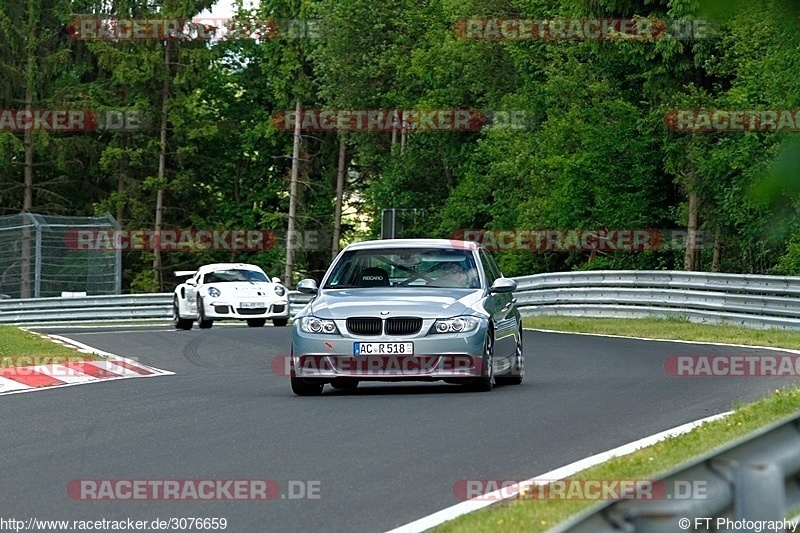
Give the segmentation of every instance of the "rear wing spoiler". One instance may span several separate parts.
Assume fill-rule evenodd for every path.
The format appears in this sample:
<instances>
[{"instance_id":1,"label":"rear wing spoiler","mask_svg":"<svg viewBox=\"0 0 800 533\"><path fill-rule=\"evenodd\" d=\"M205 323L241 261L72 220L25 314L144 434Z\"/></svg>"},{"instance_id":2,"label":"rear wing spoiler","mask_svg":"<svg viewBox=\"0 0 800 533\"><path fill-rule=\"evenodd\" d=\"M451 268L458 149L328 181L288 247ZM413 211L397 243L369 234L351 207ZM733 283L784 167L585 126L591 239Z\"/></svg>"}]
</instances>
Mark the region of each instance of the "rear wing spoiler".
<instances>
[{"instance_id":1,"label":"rear wing spoiler","mask_svg":"<svg viewBox=\"0 0 800 533\"><path fill-rule=\"evenodd\" d=\"M175 277L185 277L194 275L197 271L198 270L194 270L190 271L175 271L174 273Z\"/></svg>"}]
</instances>

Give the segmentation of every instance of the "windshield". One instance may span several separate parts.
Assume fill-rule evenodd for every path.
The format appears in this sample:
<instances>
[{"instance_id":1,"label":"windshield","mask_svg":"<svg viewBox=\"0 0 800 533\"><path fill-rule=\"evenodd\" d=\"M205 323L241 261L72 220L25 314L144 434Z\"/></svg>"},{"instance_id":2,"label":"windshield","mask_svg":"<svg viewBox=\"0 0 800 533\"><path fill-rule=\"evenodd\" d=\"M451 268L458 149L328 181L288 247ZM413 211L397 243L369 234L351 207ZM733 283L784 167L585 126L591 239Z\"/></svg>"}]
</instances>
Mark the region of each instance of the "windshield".
<instances>
[{"instance_id":1,"label":"windshield","mask_svg":"<svg viewBox=\"0 0 800 533\"><path fill-rule=\"evenodd\" d=\"M242 269L231 269L227 270L219 270L205 274L203 283L238 282L269 282L269 280L264 273L258 271Z\"/></svg>"},{"instance_id":2,"label":"windshield","mask_svg":"<svg viewBox=\"0 0 800 533\"><path fill-rule=\"evenodd\" d=\"M476 289L480 288L480 282L472 252L468 250L451 250L414 248L410 249L394 249L357 250L346 253L335 266L323 288L328 289L379 287L427 287Z\"/></svg>"}]
</instances>

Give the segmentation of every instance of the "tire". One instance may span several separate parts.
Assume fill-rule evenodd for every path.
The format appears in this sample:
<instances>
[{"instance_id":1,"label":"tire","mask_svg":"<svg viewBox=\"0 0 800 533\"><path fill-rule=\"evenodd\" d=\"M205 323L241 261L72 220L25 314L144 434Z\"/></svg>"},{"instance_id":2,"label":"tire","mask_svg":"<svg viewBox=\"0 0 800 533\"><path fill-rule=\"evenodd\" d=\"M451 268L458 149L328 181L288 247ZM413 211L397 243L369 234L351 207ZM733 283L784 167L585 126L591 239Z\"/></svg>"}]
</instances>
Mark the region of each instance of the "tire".
<instances>
[{"instance_id":1,"label":"tire","mask_svg":"<svg viewBox=\"0 0 800 533\"><path fill-rule=\"evenodd\" d=\"M179 301L177 295L173 298L173 324L176 329L185 330L191 330L193 325L193 320L181 318L180 313Z\"/></svg>"},{"instance_id":2,"label":"tire","mask_svg":"<svg viewBox=\"0 0 800 533\"><path fill-rule=\"evenodd\" d=\"M466 385L469 390L477 392L488 392L492 390L496 381L495 381L493 361L494 347L494 342L493 331L488 330L484 344L483 355L483 376L472 381Z\"/></svg>"},{"instance_id":3,"label":"tire","mask_svg":"<svg viewBox=\"0 0 800 533\"><path fill-rule=\"evenodd\" d=\"M516 364L516 373L511 375L496 377L496 383L504 385L519 385L523 382L524 374L524 357L523 352L522 331L520 330L515 354Z\"/></svg>"},{"instance_id":4,"label":"tire","mask_svg":"<svg viewBox=\"0 0 800 533\"><path fill-rule=\"evenodd\" d=\"M197 311L198 319L197 317L198 324L201 329L210 329L213 325L213 320L206 319L204 313L204 308L203 304L202 299L198 298L197 303Z\"/></svg>"},{"instance_id":5,"label":"tire","mask_svg":"<svg viewBox=\"0 0 800 533\"><path fill-rule=\"evenodd\" d=\"M319 396L322 392L324 385L323 383L307 382L307 381L291 376L291 385L293 393L299 396Z\"/></svg>"},{"instance_id":6,"label":"tire","mask_svg":"<svg viewBox=\"0 0 800 533\"><path fill-rule=\"evenodd\" d=\"M283 327L287 325L288 323L288 318L275 318L277 319L272 319L273 325L273 326L278 327Z\"/></svg>"},{"instance_id":7,"label":"tire","mask_svg":"<svg viewBox=\"0 0 800 533\"><path fill-rule=\"evenodd\" d=\"M255 318L251 319L247 319L247 325L250 327L262 327L266 324L266 319L264 318Z\"/></svg>"},{"instance_id":8,"label":"tire","mask_svg":"<svg viewBox=\"0 0 800 533\"><path fill-rule=\"evenodd\" d=\"M359 380L351 378L337 378L332 381L331 385L334 389L341 390L353 390L357 388L359 384Z\"/></svg>"}]
</instances>

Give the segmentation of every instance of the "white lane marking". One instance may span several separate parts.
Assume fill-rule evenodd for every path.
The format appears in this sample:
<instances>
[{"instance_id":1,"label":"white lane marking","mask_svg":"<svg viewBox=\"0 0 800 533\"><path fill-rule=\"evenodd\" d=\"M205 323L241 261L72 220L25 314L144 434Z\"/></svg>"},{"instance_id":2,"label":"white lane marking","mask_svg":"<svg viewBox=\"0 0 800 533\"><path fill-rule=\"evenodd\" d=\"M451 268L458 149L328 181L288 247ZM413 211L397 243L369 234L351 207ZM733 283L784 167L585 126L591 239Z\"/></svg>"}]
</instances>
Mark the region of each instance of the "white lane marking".
<instances>
[{"instance_id":1,"label":"white lane marking","mask_svg":"<svg viewBox=\"0 0 800 533\"><path fill-rule=\"evenodd\" d=\"M607 334L563 331L542 329L538 328L522 328L525 330L568 335L598 336L602 337L639 340L687 344L711 345L720 346L779 351L790 353L800 354L800 350L786 348L752 345L724 343L705 341L693 341L687 340L665 339L651 338L628 336Z\"/></svg>"},{"instance_id":2,"label":"white lane marking","mask_svg":"<svg viewBox=\"0 0 800 533\"><path fill-rule=\"evenodd\" d=\"M32 387L4 377L0 377L0 394L4 394L8 392L29 389Z\"/></svg>"},{"instance_id":3,"label":"white lane marking","mask_svg":"<svg viewBox=\"0 0 800 533\"><path fill-rule=\"evenodd\" d=\"M83 373L61 364L51 364L21 367L22 370L29 369L49 375L62 382L62 384L39 387L32 387L18 382L12 379L0 376L0 395L7 395L60 388L79 385L124 379L155 377L169 375L174 375L174 372L160 369L144 364L136 360L123 357L90 346L66 337L32 332L41 337L81 352L95 354L106 359L102 361L82 361L96 367L105 368L111 372L120 375L98 377ZM124 363L149 372L149 374L144 374L128 369L116 363ZM19 328L25 331L31 331L26 328Z\"/></svg>"},{"instance_id":4,"label":"white lane marking","mask_svg":"<svg viewBox=\"0 0 800 533\"><path fill-rule=\"evenodd\" d=\"M70 330L93 329L105 329L110 331L84 332L75 331L79 335L93 335L113 333L141 333L164 332L171 332L184 333L172 327L166 327L166 324L157 324L109 324L87 325L53 324L43 324L39 326L30 326L20 327L23 329L29 330L34 327L44 329L65 329ZM235 322L215 322L213 327L247 327L244 322L239 323ZM163 327L166 329L114 329L117 328L153 328L155 327ZM269 322L263 327L273 327Z\"/></svg>"},{"instance_id":5,"label":"white lane marking","mask_svg":"<svg viewBox=\"0 0 800 533\"><path fill-rule=\"evenodd\" d=\"M86 383L94 381L98 379L90 375L82 373L74 369L61 364L47 364L45 365L39 365L31 367L25 367L54 378L66 384Z\"/></svg>"},{"instance_id":6,"label":"white lane marking","mask_svg":"<svg viewBox=\"0 0 800 533\"><path fill-rule=\"evenodd\" d=\"M86 363L119 375L122 377L133 376L143 376L139 373L119 365L118 365L111 361L86 361Z\"/></svg>"},{"instance_id":7,"label":"white lane marking","mask_svg":"<svg viewBox=\"0 0 800 533\"><path fill-rule=\"evenodd\" d=\"M503 499L513 497L524 487L528 487L533 484L541 485L573 475L585 469L604 462L614 457L626 455L670 437L687 433L702 424L723 418L734 412L730 411L692 422L674 428L630 443L608 451L588 457L554 470L505 488L465 501L389 531L388 533L420 533L450 520L499 502Z\"/></svg>"}]
</instances>

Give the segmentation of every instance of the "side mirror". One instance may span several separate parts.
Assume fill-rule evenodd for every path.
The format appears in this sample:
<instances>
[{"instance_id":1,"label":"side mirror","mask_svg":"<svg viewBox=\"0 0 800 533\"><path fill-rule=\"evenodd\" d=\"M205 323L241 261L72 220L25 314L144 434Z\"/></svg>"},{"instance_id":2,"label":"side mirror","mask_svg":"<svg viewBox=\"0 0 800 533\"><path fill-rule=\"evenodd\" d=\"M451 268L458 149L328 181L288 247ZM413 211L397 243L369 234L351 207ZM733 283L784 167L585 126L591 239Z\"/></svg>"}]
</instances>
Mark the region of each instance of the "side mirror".
<instances>
[{"instance_id":1,"label":"side mirror","mask_svg":"<svg viewBox=\"0 0 800 533\"><path fill-rule=\"evenodd\" d=\"M517 283L513 280L509 278L497 278L488 291L491 293L501 293L512 292L517 289Z\"/></svg>"},{"instance_id":2,"label":"side mirror","mask_svg":"<svg viewBox=\"0 0 800 533\"><path fill-rule=\"evenodd\" d=\"M271 279L272 283L282 284L282 280L278 277L274 277Z\"/></svg>"},{"instance_id":3,"label":"side mirror","mask_svg":"<svg viewBox=\"0 0 800 533\"><path fill-rule=\"evenodd\" d=\"M298 283L297 288L299 292L311 294L317 294L318 290L317 282L313 279L304 279Z\"/></svg>"},{"instance_id":4,"label":"side mirror","mask_svg":"<svg viewBox=\"0 0 800 533\"><path fill-rule=\"evenodd\" d=\"M197 284L196 280L193 278L189 278L185 283L190 286L196 286Z\"/></svg>"}]
</instances>

